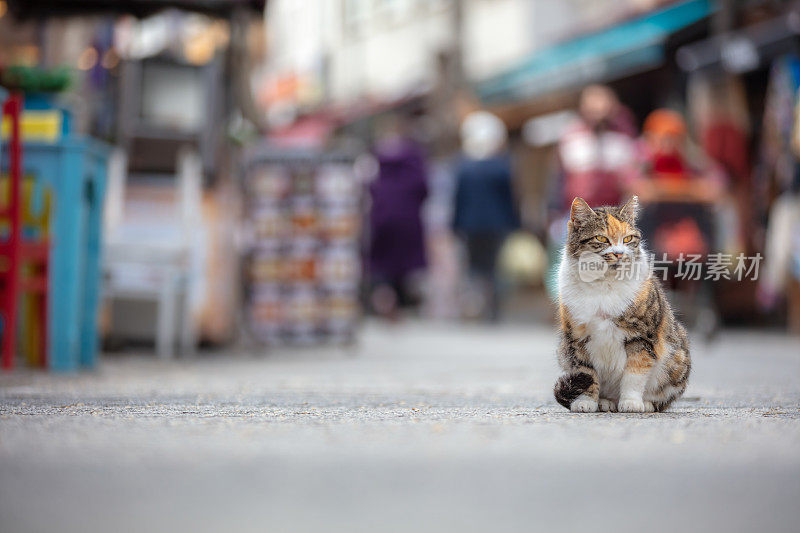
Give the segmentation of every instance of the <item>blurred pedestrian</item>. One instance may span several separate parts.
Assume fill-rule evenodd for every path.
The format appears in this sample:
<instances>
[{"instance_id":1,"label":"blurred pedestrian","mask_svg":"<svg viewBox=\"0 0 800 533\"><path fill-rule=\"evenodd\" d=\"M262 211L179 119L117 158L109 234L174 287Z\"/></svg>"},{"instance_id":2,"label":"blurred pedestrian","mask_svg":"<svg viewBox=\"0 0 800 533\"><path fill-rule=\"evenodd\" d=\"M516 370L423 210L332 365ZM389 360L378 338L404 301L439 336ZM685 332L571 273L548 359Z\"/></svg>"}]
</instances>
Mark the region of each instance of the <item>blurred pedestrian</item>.
<instances>
[{"instance_id":1,"label":"blurred pedestrian","mask_svg":"<svg viewBox=\"0 0 800 533\"><path fill-rule=\"evenodd\" d=\"M420 146L408 135L405 122L399 116L391 116L384 119L378 126L378 139L374 148L374 154L378 162L378 177L370 186L371 196L369 266L372 283L370 299L373 310L383 316L394 317L399 307L416 304L412 281L413 276L422 272L426 265L425 242L421 213L421 209L428 193L426 159Z\"/></svg>"},{"instance_id":2,"label":"blurred pedestrian","mask_svg":"<svg viewBox=\"0 0 800 533\"><path fill-rule=\"evenodd\" d=\"M558 170L551 186L551 218L562 217L575 197L582 197L590 206L615 205L621 203L625 182L636 169L635 128L630 111L620 103L611 88L600 85L593 85L585 88L581 94L579 104L579 118L566 129L558 144Z\"/></svg>"},{"instance_id":3,"label":"blurred pedestrian","mask_svg":"<svg viewBox=\"0 0 800 533\"><path fill-rule=\"evenodd\" d=\"M609 87L601 85L589 85L582 91L579 100L577 119L564 130L558 142L555 169L549 187L548 240L548 253L550 264L546 278L546 286L553 297L557 297L556 275L561 256L561 249L566 239L567 221L572 200L576 197L582 197L590 206L617 205L622 203L626 184L634 178L638 169L636 153L636 128L632 112L620 102L615 94Z\"/></svg>"},{"instance_id":4,"label":"blurred pedestrian","mask_svg":"<svg viewBox=\"0 0 800 533\"><path fill-rule=\"evenodd\" d=\"M481 311L485 319L498 320L501 309L499 280L497 273L497 261L500 250L507 236L520 225L512 191L512 167L510 157L506 149L507 130L499 118L487 112L478 111L467 116L461 125L462 156L456 166L456 186L453 227L466 246L470 273L482 286L484 304Z\"/></svg>"},{"instance_id":5,"label":"blurred pedestrian","mask_svg":"<svg viewBox=\"0 0 800 533\"><path fill-rule=\"evenodd\" d=\"M691 144L688 138L686 122L680 113L667 109L658 109L649 114L644 123L641 156L643 167L639 177L630 183L631 192L637 195L649 216L642 218L642 229L654 247L654 251L676 257L681 253L706 253L717 250L719 243L717 237L714 209L721 201L725 188L725 177L720 168L697 147Z\"/></svg>"},{"instance_id":6,"label":"blurred pedestrian","mask_svg":"<svg viewBox=\"0 0 800 533\"><path fill-rule=\"evenodd\" d=\"M692 186L684 191L698 201L710 201L718 198L726 186L727 178L719 166L703 152L702 148L691 143L687 131L686 121L680 113L669 109L657 109L648 115L645 121L643 131L642 158L645 168L638 176L647 178L636 183L643 200L650 194L668 194L658 189L662 186L667 187L671 184L684 183L688 180L692 180Z\"/></svg>"},{"instance_id":7,"label":"blurred pedestrian","mask_svg":"<svg viewBox=\"0 0 800 533\"><path fill-rule=\"evenodd\" d=\"M639 196L643 211L640 217L640 226L656 257L662 258L664 254L673 261L694 256L700 258L721 250L723 241L721 230L733 228L737 225L723 222L726 213L735 213L725 197L726 177L720 167L689 139L685 120L680 113L667 109L657 109L646 118L643 129L642 157L643 166L640 178L631 182L631 192ZM681 293L686 310L691 312L693 328L706 338L710 338L715 334L720 323L720 314L714 298L714 290L707 276L701 279L690 276L681 276L677 266L670 269L666 282L670 288Z\"/></svg>"},{"instance_id":8,"label":"blurred pedestrian","mask_svg":"<svg viewBox=\"0 0 800 533\"><path fill-rule=\"evenodd\" d=\"M789 330L796 334L800 334L800 105L796 105L793 114L791 134L787 142L792 170L785 170L790 181L784 185L786 187L774 201L770 207L764 245L765 262L763 274L759 280L757 295L758 304L765 311L774 311L782 301L786 299Z\"/></svg>"}]
</instances>

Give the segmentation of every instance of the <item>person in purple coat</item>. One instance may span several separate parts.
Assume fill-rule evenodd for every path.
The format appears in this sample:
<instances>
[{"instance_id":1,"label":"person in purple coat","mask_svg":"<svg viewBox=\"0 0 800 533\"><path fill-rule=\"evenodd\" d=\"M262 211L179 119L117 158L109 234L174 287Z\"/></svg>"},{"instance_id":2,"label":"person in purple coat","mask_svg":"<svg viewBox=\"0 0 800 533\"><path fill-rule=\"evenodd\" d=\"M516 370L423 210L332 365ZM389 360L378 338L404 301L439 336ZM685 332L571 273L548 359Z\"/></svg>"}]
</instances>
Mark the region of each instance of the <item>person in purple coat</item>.
<instances>
[{"instance_id":1,"label":"person in purple coat","mask_svg":"<svg viewBox=\"0 0 800 533\"><path fill-rule=\"evenodd\" d=\"M403 132L400 122L396 119L384 125L384 130L374 148L374 154L378 163L378 176L371 184L370 241L368 264L372 287L370 298L373 309L381 315L392 316L398 307L415 303L409 286L412 275L423 270L426 265L425 238L421 214L421 208L428 194L426 161L421 147Z\"/></svg>"}]
</instances>

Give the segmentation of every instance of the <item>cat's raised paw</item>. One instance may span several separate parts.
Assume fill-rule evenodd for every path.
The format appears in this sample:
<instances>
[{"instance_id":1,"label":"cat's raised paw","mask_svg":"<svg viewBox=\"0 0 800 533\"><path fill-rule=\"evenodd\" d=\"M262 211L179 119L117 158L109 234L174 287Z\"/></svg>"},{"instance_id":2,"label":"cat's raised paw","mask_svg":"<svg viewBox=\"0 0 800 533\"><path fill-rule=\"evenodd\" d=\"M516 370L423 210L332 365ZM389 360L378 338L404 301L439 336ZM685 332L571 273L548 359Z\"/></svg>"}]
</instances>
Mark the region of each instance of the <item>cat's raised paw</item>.
<instances>
[{"instance_id":1,"label":"cat's raised paw","mask_svg":"<svg viewBox=\"0 0 800 533\"><path fill-rule=\"evenodd\" d=\"M591 398L582 395L577 398L570 404L570 408L572 412L577 412L592 413L598 411L598 402Z\"/></svg>"},{"instance_id":2,"label":"cat's raised paw","mask_svg":"<svg viewBox=\"0 0 800 533\"><path fill-rule=\"evenodd\" d=\"M618 411L622 413L641 413L646 412L646 407L644 401L640 399L628 398L619 400Z\"/></svg>"},{"instance_id":3,"label":"cat's raised paw","mask_svg":"<svg viewBox=\"0 0 800 533\"><path fill-rule=\"evenodd\" d=\"M613 412L617 410L617 406L615 401L603 398L601 398L599 402L599 410L605 412Z\"/></svg>"}]
</instances>

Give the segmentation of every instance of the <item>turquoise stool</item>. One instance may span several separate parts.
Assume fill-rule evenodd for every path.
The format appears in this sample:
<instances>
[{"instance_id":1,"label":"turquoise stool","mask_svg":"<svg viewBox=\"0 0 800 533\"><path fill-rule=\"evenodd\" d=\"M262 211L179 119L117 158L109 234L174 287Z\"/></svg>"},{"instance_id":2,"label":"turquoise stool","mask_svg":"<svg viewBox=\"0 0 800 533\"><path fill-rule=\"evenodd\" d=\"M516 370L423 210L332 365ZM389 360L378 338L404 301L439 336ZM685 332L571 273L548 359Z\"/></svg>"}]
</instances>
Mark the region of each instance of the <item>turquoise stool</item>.
<instances>
[{"instance_id":1,"label":"turquoise stool","mask_svg":"<svg viewBox=\"0 0 800 533\"><path fill-rule=\"evenodd\" d=\"M111 147L94 139L70 135L65 135L54 143L38 142L23 142L23 175L34 175L37 188L50 188L52 199L50 237L51 241L49 281L50 291L48 312L49 318L48 361L50 369L57 371L69 371L92 367L97 363L98 341L98 309L101 278L100 262L102 214L106 180L106 169ZM0 162L6 163L6 143L2 144Z\"/></svg>"}]
</instances>

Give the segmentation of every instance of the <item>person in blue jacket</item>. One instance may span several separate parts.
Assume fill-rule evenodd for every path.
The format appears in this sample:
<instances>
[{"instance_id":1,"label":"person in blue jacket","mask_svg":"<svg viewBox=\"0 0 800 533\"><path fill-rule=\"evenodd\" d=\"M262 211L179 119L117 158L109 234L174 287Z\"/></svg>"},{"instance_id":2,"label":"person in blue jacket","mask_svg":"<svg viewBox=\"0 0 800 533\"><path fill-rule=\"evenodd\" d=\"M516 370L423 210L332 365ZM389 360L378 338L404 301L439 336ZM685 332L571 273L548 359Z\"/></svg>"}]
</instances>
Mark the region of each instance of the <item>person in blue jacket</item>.
<instances>
[{"instance_id":1,"label":"person in blue jacket","mask_svg":"<svg viewBox=\"0 0 800 533\"><path fill-rule=\"evenodd\" d=\"M512 181L513 177L510 156L505 148L507 135L505 126L499 118L487 112L480 111L469 114L461 125L462 155L456 166L456 186L453 223L454 232L462 239L466 247L470 274L482 284L486 303L483 314L484 318L494 321L499 319L501 307L497 262L500 250L507 236L519 227L519 219L515 203Z\"/></svg>"}]
</instances>

